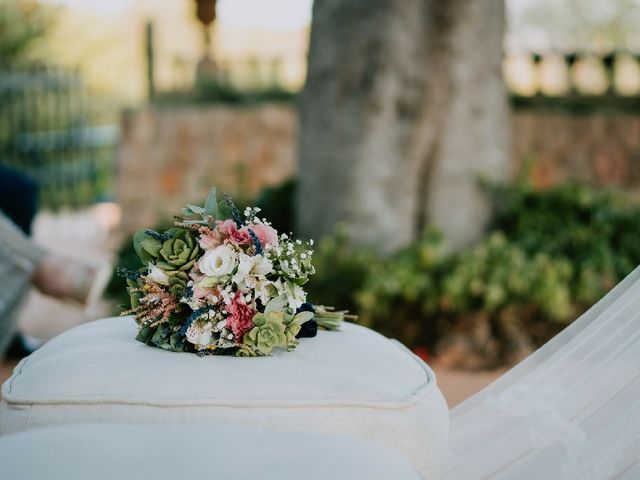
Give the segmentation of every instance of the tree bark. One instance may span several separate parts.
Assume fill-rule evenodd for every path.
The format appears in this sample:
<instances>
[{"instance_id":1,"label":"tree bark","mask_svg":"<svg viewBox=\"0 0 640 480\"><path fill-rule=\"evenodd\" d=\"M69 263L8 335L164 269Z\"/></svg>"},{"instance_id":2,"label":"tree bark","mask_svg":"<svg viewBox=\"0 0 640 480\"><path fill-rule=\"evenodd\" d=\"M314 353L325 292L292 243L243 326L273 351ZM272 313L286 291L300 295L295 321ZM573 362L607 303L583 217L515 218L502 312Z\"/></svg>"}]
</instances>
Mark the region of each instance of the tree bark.
<instances>
[{"instance_id":1,"label":"tree bark","mask_svg":"<svg viewBox=\"0 0 640 480\"><path fill-rule=\"evenodd\" d=\"M462 246L476 239L482 231L488 215L488 206L478 186L478 175L504 179L507 168L506 100L501 74L504 7L502 0L368 0L317 0L314 5L307 81L300 100L300 174L297 221L302 235L318 237L330 232L341 223L356 241L373 246L384 253L400 248L418 237L429 223L444 232L453 246Z\"/></svg>"}]
</instances>

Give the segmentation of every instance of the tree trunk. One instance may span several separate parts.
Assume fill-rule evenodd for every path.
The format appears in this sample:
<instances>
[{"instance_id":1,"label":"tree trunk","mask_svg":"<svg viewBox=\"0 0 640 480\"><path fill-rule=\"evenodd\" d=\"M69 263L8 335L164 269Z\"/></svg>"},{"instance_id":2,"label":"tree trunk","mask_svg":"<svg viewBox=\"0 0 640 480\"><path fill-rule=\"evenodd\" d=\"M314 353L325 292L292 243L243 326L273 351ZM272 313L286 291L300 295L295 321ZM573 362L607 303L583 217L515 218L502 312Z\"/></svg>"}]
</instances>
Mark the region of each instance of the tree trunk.
<instances>
[{"instance_id":1,"label":"tree trunk","mask_svg":"<svg viewBox=\"0 0 640 480\"><path fill-rule=\"evenodd\" d=\"M303 235L318 237L331 232L337 224L342 224L356 241L373 246L383 253L402 247L419 236L428 223L443 231L454 247L474 241L482 233L488 214L488 207L478 185L479 174L495 179L505 177L507 168L506 101L501 72L504 7L501 0L368 0L317 0L314 4L307 82L300 99L300 181L298 191L298 227Z\"/></svg>"}]
</instances>

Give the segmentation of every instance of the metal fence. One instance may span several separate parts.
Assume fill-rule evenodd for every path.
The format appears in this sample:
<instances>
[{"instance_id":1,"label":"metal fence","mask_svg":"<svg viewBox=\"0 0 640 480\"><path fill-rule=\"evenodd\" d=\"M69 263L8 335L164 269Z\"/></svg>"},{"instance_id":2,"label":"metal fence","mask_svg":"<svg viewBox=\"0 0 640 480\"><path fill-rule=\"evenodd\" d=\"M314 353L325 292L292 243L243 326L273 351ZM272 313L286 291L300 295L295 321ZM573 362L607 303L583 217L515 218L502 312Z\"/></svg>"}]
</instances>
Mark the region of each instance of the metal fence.
<instances>
[{"instance_id":1,"label":"metal fence","mask_svg":"<svg viewBox=\"0 0 640 480\"><path fill-rule=\"evenodd\" d=\"M91 104L78 73L64 69L41 66L13 67L0 66L0 164L21 171L36 181L40 187L40 202L42 207L55 209L66 206L79 207L111 196L115 164L115 149L118 139L118 128L114 125L95 125L91 109Z\"/></svg>"}]
</instances>

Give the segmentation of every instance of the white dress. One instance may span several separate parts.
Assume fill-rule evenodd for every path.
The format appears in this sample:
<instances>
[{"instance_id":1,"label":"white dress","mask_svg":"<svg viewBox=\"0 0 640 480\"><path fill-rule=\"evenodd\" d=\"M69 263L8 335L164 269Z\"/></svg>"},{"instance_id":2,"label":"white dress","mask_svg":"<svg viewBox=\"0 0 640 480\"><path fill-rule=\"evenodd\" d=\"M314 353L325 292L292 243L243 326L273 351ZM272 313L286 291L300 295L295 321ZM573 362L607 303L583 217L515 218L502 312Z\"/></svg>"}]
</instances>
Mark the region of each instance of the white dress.
<instances>
[{"instance_id":1,"label":"white dress","mask_svg":"<svg viewBox=\"0 0 640 480\"><path fill-rule=\"evenodd\" d=\"M451 431L449 467L445 475L446 479L640 479L640 268L638 268L582 317L540 349L488 387L451 411Z\"/></svg>"}]
</instances>

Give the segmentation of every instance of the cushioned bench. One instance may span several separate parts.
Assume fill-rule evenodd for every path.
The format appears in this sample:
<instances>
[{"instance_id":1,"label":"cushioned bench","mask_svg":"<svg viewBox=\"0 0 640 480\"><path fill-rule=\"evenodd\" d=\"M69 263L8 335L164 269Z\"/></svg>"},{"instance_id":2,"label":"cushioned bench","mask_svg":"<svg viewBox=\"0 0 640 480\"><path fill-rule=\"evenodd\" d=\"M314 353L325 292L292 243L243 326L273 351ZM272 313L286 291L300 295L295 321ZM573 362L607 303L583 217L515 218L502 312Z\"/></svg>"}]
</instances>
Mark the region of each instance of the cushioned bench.
<instances>
[{"instance_id":1,"label":"cushioned bench","mask_svg":"<svg viewBox=\"0 0 640 480\"><path fill-rule=\"evenodd\" d=\"M303 339L295 352L260 358L200 357L193 354L168 352L146 346L133 340L137 329L132 319L126 317L101 320L72 329L52 340L18 365L12 377L3 385L0 409L0 436L39 427L84 422L139 424L213 424L228 423L252 426L277 431L305 431L365 438L392 449L411 461L425 478L434 478L439 472L448 438L448 409L430 368L402 345L363 327L347 323L341 332L320 332L316 338Z\"/></svg>"},{"instance_id":2,"label":"cushioned bench","mask_svg":"<svg viewBox=\"0 0 640 480\"><path fill-rule=\"evenodd\" d=\"M298 432L268 432L251 428L220 425L130 425L79 424L70 426L47 427L11 435L0 437L0 461L2 478L14 480L56 479L73 480L137 480L149 478L155 480L173 480L191 476L208 479L261 480L357 480L419 480L420 477L412 465L396 453L370 442L351 438Z\"/></svg>"}]
</instances>

